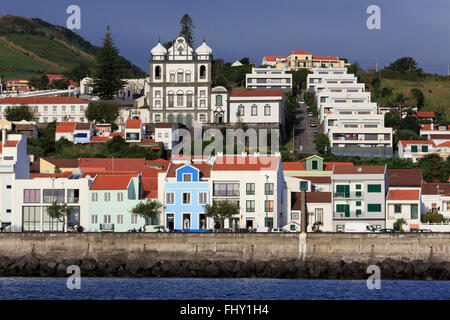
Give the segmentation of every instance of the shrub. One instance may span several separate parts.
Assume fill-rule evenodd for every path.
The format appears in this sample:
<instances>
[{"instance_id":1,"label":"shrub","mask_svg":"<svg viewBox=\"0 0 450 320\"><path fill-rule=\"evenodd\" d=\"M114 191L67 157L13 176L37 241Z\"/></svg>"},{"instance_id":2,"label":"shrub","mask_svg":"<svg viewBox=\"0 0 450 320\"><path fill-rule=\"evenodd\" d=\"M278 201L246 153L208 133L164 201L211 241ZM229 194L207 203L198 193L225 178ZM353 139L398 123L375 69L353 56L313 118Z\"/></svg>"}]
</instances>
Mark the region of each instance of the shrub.
<instances>
[{"instance_id":1,"label":"shrub","mask_svg":"<svg viewBox=\"0 0 450 320\"><path fill-rule=\"evenodd\" d=\"M422 222L425 223L439 223L443 222L444 218L443 215L436 212L426 212L422 217Z\"/></svg>"}]
</instances>

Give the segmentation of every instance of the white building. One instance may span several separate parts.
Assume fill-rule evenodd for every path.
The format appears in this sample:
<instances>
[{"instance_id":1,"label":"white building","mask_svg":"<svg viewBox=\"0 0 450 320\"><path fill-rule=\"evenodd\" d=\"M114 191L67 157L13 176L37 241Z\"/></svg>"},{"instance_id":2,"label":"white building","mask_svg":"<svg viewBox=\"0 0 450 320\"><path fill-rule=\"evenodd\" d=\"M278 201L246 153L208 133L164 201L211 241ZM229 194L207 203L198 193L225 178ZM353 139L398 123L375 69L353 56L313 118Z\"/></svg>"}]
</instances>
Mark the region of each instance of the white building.
<instances>
[{"instance_id":1,"label":"white building","mask_svg":"<svg viewBox=\"0 0 450 320\"><path fill-rule=\"evenodd\" d=\"M164 145L164 149L167 150L172 150L173 146L178 142L175 139L175 124L173 123L156 123L154 126L154 138L155 142L162 142Z\"/></svg>"},{"instance_id":2,"label":"white building","mask_svg":"<svg viewBox=\"0 0 450 320\"><path fill-rule=\"evenodd\" d=\"M129 119L126 121L124 137L125 135L125 141L130 142L140 142L144 137L145 132L144 127L141 120L139 119Z\"/></svg>"},{"instance_id":3,"label":"white building","mask_svg":"<svg viewBox=\"0 0 450 320\"><path fill-rule=\"evenodd\" d=\"M420 188L412 189L398 189L390 188L386 200L386 228L394 228L395 222L399 219L404 219L407 225L402 226L403 230L408 231L419 228L421 221L421 201Z\"/></svg>"},{"instance_id":4,"label":"white building","mask_svg":"<svg viewBox=\"0 0 450 320\"><path fill-rule=\"evenodd\" d=\"M413 162L417 162L417 160L429 154L437 153L438 151L436 145L433 141L413 140L400 140L398 143L398 154L399 158L404 159L409 159Z\"/></svg>"},{"instance_id":5,"label":"white building","mask_svg":"<svg viewBox=\"0 0 450 320\"><path fill-rule=\"evenodd\" d=\"M443 215L448 224L450 221L450 183L426 183L424 182L421 189L422 213L433 212L437 212ZM428 227L423 226L427 229Z\"/></svg>"},{"instance_id":6,"label":"white building","mask_svg":"<svg viewBox=\"0 0 450 320\"><path fill-rule=\"evenodd\" d=\"M292 89L292 74L286 73L286 69L282 68L252 68L252 73L246 75L246 89L262 89L267 90L271 89L276 90L281 90L288 91Z\"/></svg>"},{"instance_id":7,"label":"white building","mask_svg":"<svg viewBox=\"0 0 450 320\"><path fill-rule=\"evenodd\" d=\"M211 113L210 118L213 123L221 124L227 122L228 116L228 92L226 88L221 86L218 86L211 89ZM199 121L202 123L206 122L205 116L200 115Z\"/></svg>"},{"instance_id":8,"label":"white building","mask_svg":"<svg viewBox=\"0 0 450 320\"><path fill-rule=\"evenodd\" d=\"M261 65L276 66L277 63L281 63L286 62L287 58L286 56L264 56L262 61Z\"/></svg>"},{"instance_id":9,"label":"white building","mask_svg":"<svg viewBox=\"0 0 450 320\"><path fill-rule=\"evenodd\" d=\"M30 107L33 114L34 121L42 123L50 122L54 121L61 122L73 121L80 122L86 122L85 111L87 109L89 102L75 97L11 97L9 98L4 98L0 99L0 119L4 119L4 112L7 107L17 107L23 105Z\"/></svg>"},{"instance_id":10,"label":"white building","mask_svg":"<svg viewBox=\"0 0 450 320\"><path fill-rule=\"evenodd\" d=\"M14 188L15 181L19 179L29 179L29 158L27 154L27 137L23 135L11 134L7 135L6 130L2 129L2 140L0 146L0 186L1 190L0 195L0 218L1 228L4 229L11 225L11 220L14 213L14 208L13 195L18 192Z\"/></svg>"}]
</instances>

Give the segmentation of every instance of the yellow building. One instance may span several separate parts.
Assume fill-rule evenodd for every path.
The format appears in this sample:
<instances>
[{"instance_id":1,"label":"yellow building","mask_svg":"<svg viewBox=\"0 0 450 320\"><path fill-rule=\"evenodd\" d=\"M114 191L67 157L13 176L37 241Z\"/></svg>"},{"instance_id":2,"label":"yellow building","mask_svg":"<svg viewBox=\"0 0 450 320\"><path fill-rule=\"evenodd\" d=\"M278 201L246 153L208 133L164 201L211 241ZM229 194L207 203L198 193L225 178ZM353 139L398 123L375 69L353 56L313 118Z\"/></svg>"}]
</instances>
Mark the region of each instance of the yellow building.
<instances>
[{"instance_id":1,"label":"yellow building","mask_svg":"<svg viewBox=\"0 0 450 320\"><path fill-rule=\"evenodd\" d=\"M304 68L312 71L313 68L342 68L348 65L345 61L335 56L314 56L310 53L302 50L295 50L288 56L284 66L288 71L302 69ZM277 68L282 67L277 64Z\"/></svg>"},{"instance_id":2,"label":"yellow building","mask_svg":"<svg viewBox=\"0 0 450 320\"><path fill-rule=\"evenodd\" d=\"M41 157L39 160L39 168L40 168L39 172L42 173L58 173L67 172L67 171L71 172L74 170L78 169L78 159L56 159L53 157Z\"/></svg>"},{"instance_id":3,"label":"yellow building","mask_svg":"<svg viewBox=\"0 0 450 320\"><path fill-rule=\"evenodd\" d=\"M0 120L0 130L3 130L4 129L8 131L11 130L12 126L12 123L10 121L6 120Z\"/></svg>"}]
</instances>

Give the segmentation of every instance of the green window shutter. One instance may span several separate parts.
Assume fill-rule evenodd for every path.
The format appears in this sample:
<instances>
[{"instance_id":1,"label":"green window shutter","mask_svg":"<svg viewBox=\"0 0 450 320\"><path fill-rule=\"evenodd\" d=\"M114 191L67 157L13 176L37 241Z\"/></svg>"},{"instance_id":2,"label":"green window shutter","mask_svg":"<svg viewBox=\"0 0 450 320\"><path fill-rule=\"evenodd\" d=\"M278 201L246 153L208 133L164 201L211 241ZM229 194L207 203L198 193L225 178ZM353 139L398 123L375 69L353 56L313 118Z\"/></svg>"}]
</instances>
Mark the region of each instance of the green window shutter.
<instances>
[{"instance_id":1,"label":"green window shutter","mask_svg":"<svg viewBox=\"0 0 450 320\"><path fill-rule=\"evenodd\" d=\"M369 184L368 187L368 192L381 192L381 184Z\"/></svg>"},{"instance_id":2,"label":"green window shutter","mask_svg":"<svg viewBox=\"0 0 450 320\"><path fill-rule=\"evenodd\" d=\"M426 146L422 146L422 152L428 152L428 146L424 145Z\"/></svg>"},{"instance_id":3,"label":"green window shutter","mask_svg":"<svg viewBox=\"0 0 450 320\"><path fill-rule=\"evenodd\" d=\"M411 207L411 219L418 219L418 205L416 204L412 204Z\"/></svg>"},{"instance_id":4,"label":"green window shutter","mask_svg":"<svg viewBox=\"0 0 450 320\"><path fill-rule=\"evenodd\" d=\"M411 152L417 152L418 151L418 147L416 146L411 146Z\"/></svg>"},{"instance_id":5,"label":"green window shutter","mask_svg":"<svg viewBox=\"0 0 450 320\"><path fill-rule=\"evenodd\" d=\"M361 190L361 184L357 184L356 187L357 190Z\"/></svg>"},{"instance_id":6,"label":"green window shutter","mask_svg":"<svg viewBox=\"0 0 450 320\"><path fill-rule=\"evenodd\" d=\"M401 204L395 204L394 207L394 213L401 213Z\"/></svg>"},{"instance_id":7,"label":"green window shutter","mask_svg":"<svg viewBox=\"0 0 450 320\"><path fill-rule=\"evenodd\" d=\"M356 209L356 213L357 217L359 214L360 216L362 212L361 209Z\"/></svg>"},{"instance_id":8,"label":"green window shutter","mask_svg":"<svg viewBox=\"0 0 450 320\"><path fill-rule=\"evenodd\" d=\"M356 196L361 197L362 196L361 191L356 191Z\"/></svg>"},{"instance_id":9,"label":"green window shutter","mask_svg":"<svg viewBox=\"0 0 450 320\"><path fill-rule=\"evenodd\" d=\"M356 201L356 206L361 206L361 201Z\"/></svg>"},{"instance_id":10,"label":"green window shutter","mask_svg":"<svg viewBox=\"0 0 450 320\"><path fill-rule=\"evenodd\" d=\"M368 209L367 207L368 212L381 212L381 204L368 204Z\"/></svg>"},{"instance_id":11,"label":"green window shutter","mask_svg":"<svg viewBox=\"0 0 450 320\"><path fill-rule=\"evenodd\" d=\"M348 205L344 205L345 207L345 217L350 217L350 206Z\"/></svg>"}]
</instances>

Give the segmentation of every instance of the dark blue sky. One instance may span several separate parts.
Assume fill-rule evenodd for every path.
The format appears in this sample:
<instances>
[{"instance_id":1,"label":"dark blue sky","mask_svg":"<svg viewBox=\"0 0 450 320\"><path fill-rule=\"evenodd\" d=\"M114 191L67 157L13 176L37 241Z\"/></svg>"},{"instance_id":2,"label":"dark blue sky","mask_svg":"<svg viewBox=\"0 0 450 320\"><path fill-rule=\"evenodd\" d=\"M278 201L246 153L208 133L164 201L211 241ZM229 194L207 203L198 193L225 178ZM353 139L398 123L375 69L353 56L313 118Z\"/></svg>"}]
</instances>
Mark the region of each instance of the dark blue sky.
<instances>
[{"instance_id":1,"label":"dark blue sky","mask_svg":"<svg viewBox=\"0 0 450 320\"><path fill-rule=\"evenodd\" d=\"M163 42L173 39L179 33L179 20L184 13L188 13L195 23L195 46L199 46L204 35L216 58L222 58L231 62L246 56L259 65L263 55L286 55L296 49L303 49L315 55L335 55L348 58L352 62L356 60L365 68L373 66L377 60L380 67L402 56L413 56L425 71L447 75L447 66L450 62L450 0L317 0L313 1L293 0L178 0L164 1L142 0L117 1L97 0L43 0L37 1L23 0L18 3L1 1L0 12L31 17L38 17L54 24L65 25L67 17L66 8L72 3L81 7L81 30L75 31L95 45L100 45L107 25L111 26L113 35L121 54L148 72L148 62L150 49L156 45L159 36ZM372 3L381 7L381 30L368 30L366 26L366 9Z\"/></svg>"}]
</instances>

